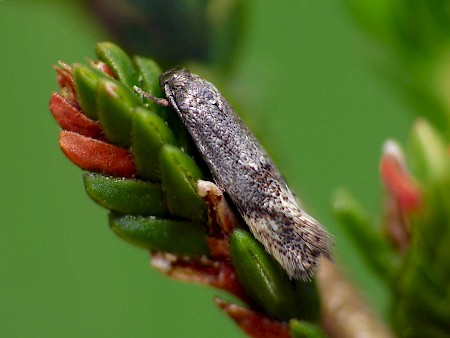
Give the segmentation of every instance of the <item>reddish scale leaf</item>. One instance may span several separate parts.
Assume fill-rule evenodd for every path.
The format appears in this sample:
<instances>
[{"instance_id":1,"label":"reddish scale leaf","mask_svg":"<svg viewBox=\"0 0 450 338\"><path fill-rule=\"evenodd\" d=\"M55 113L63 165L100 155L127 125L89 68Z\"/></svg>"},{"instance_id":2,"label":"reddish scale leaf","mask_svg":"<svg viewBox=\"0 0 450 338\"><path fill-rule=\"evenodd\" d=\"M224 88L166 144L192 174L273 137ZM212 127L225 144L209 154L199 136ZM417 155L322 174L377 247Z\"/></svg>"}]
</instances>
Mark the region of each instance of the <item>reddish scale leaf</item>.
<instances>
[{"instance_id":1,"label":"reddish scale leaf","mask_svg":"<svg viewBox=\"0 0 450 338\"><path fill-rule=\"evenodd\" d=\"M54 65L54 69L55 69L58 75L57 81L59 86L62 88L69 87L73 90L74 86L73 85L73 79L72 75L71 68L70 66L63 63L58 64L60 65Z\"/></svg>"},{"instance_id":2,"label":"reddish scale leaf","mask_svg":"<svg viewBox=\"0 0 450 338\"><path fill-rule=\"evenodd\" d=\"M225 236L227 237L220 238L208 237L207 239L207 243L212 257L222 259L230 258L230 249L229 236Z\"/></svg>"},{"instance_id":3,"label":"reddish scale leaf","mask_svg":"<svg viewBox=\"0 0 450 338\"><path fill-rule=\"evenodd\" d=\"M159 271L172 278L183 281L202 284L212 286L216 288L221 289L235 295L244 301L251 302L251 301L237 279L234 269L230 263L226 261L217 261L202 257L198 258L177 256L171 254L160 252L152 252L151 265Z\"/></svg>"},{"instance_id":4,"label":"reddish scale leaf","mask_svg":"<svg viewBox=\"0 0 450 338\"><path fill-rule=\"evenodd\" d=\"M213 237L223 237L232 233L233 229L237 227L242 227L242 226L227 202L221 189L212 182L202 180L198 180L197 187L197 194L208 204L208 216L211 234L216 235Z\"/></svg>"},{"instance_id":5,"label":"reddish scale leaf","mask_svg":"<svg viewBox=\"0 0 450 338\"><path fill-rule=\"evenodd\" d=\"M380 167L380 173L385 187L398 203L400 209L406 212L417 210L420 205L421 199L421 193L419 188L414 182L409 174L395 158L386 154L381 160Z\"/></svg>"},{"instance_id":6,"label":"reddish scale leaf","mask_svg":"<svg viewBox=\"0 0 450 338\"><path fill-rule=\"evenodd\" d=\"M209 181L199 180L197 184L197 190L198 194L204 201L207 205L208 216L209 236L207 239L208 244L212 257L220 259L225 259L230 258L230 235L235 227L241 227L241 225L226 201L222 191L213 183Z\"/></svg>"},{"instance_id":7,"label":"reddish scale leaf","mask_svg":"<svg viewBox=\"0 0 450 338\"><path fill-rule=\"evenodd\" d=\"M393 197L387 194L385 205L386 231L388 236L393 242L397 248L399 252L406 252L409 246L411 239L410 223L407 216L405 214L399 207L397 201L395 201Z\"/></svg>"},{"instance_id":8,"label":"reddish scale leaf","mask_svg":"<svg viewBox=\"0 0 450 338\"><path fill-rule=\"evenodd\" d=\"M229 303L217 297L215 299L216 304L229 316L230 316L248 336L256 338L287 338L291 337L289 331L288 324L268 318L261 314L239 306L235 304Z\"/></svg>"},{"instance_id":9,"label":"reddish scale leaf","mask_svg":"<svg viewBox=\"0 0 450 338\"><path fill-rule=\"evenodd\" d=\"M114 74L110 68L109 69L108 65L101 61L93 61L92 64L95 67L99 69L108 75L115 79L116 79L115 75Z\"/></svg>"},{"instance_id":10,"label":"reddish scale leaf","mask_svg":"<svg viewBox=\"0 0 450 338\"><path fill-rule=\"evenodd\" d=\"M217 274L216 279L211 282L212 286L226 291L237 296L245 301L250 301L248 296L243 289L237 278L234 268L229 262L219 261L220 267Z\"/></svg>"},{"instance_id":11,"label":"reddish scale leaf","mask_svg":"<svg viewBox=\"0 0 450 338\"><path fill-rule=\"evenodd\" d=\"M104 173L112 176L121 177L132 177L136 174L134 162L132 155L128 150L88 137L72 132L64 130L60 132L59 143L61 149L68 158L76 165L85 170Z\"/></svg>"},{"instance_id":12,"label":"reddish scale leaf","mask_svg":"<svg viewBox=\"0 0 450 338\"><path fill-rule=\"evenodd\" d=\"M83 113L74 107L64 98L57 93L53 93L49 105L50 110L53 116L62 129L70 131L89 137L101 140L106 140L99 123L86 117Z\"/></svg>"},{"instance_id":13,"label":"reddish scale leaf","mask_svg":"<svg viewBox=\"0 0 450 338\"><path fill-rule=\"evenodd\" d=\"M54 68L58 74L57 79L58 84L61 89L60 95L69 102L68 103L77 109L79 109L78 103L74 89L74 85L73 81L72 70L70 66L60 62L58 66L55 65Z\"/></svg>"}]
</instances>

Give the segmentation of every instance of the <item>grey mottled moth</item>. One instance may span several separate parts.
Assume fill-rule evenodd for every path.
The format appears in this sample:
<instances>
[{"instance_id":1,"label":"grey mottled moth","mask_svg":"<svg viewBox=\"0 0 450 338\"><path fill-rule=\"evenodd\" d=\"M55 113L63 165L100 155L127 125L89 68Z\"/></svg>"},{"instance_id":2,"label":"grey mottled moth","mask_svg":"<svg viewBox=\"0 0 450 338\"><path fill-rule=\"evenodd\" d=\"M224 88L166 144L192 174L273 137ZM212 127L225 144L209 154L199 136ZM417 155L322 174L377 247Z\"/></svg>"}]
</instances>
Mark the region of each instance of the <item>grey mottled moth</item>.
<instances>
[{"instance_id":1,"label":"grey mottled moth","mask_svg":"<svg viewBox=\"0 0 450 338\"><path fill-rule=\"evenodd\" d=\"M160 84L166 94L167 100L157 99L135 87L138 92L162 104L171 105L175 110L189 132L211 172L216 184L228 194L236 206L255 237L285 270L290 278L306 280L311 278L321 255L329 257L331 241L330 237L317 221L302 210L289 188L265 151L228 102L211 83L184 69L174 68L161 75Z\"/></svg>"}]
</instances>

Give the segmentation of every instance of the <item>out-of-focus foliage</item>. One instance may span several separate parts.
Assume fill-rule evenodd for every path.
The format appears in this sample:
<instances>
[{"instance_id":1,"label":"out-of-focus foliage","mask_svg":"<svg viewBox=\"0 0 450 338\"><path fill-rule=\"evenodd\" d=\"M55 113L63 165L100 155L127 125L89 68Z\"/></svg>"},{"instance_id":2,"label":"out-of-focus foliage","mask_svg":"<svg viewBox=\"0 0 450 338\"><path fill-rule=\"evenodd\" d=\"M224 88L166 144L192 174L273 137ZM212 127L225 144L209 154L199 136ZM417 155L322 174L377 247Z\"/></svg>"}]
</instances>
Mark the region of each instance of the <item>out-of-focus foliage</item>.
<instances>
[{"instance_id":1,"label":"out-of-focus foliage","mask_svg":"<svg viewBox=\"0 0 450 338\"><path fill-rule=\"evenodd\" d=\"M390 320L399 337L447 337L450 330L450 296L448 290L450 275L450 164L449 147L440 133L424 120L418 120L413 128L410 143L410 172L401 147L393 141L387 141L380 166L381 175L386 191L381 225L374 224L366 213L348 193L342 192L336 194L334 202L334 211L341 224L359 248L362 256L387 285L392 292Z\"/></svg>"},{"instance_id":2,"label":"out-of-focus foliage","mask_svg":"<svg viewBox=\"0 0 450 338\"><path fill-rule=\"evenodd\" d=\"M362 27L375 38L378 43L375 55L382 56L388 75L396 80L405 89L409 99L416 105L418 114L428 119L437 129L441 131L448 142L450 137L450 2L446 0L402 0L398 1L382 0L359 1L355 0L344 0L348 5Z\"/></svg>"},{"instance_id":3,"label":"out-of-focus foliage","mask_svg":"<svg viewBox=\"0 0 450 338\"><path fill-rule=\"evenodd\" d=\"M387 141L380 167L381 176L387 193L382 217L385 236L377 235L372 223L359 206L345 193L335 197L335 210L338 218L354 240L361 248L361 252L371 267L385 280L392 292L391 321L400 337L448 337L450 330L450 296L448 288L450 277L450 183L450 0L434 0L368 1L344 0L362 27L374 37L378 43L377 56L381 54L387 75L401 85L417 108L416 114L422 117L414 124L407 157L396 142Z\"/></svg>"},{"instance_id":4,"label":"out-of-focus foliage","mask_svg":"<svg viewBox=\"0 0 450 338\"><path fill-rule=\"evenodd\" d=\"M115 38L126 50L134 54L152 55L163 67L167 67L194 61L216 67L217 71L222 69L231 63L238 42L243 30L243 24L242 20L243 6L242 2L237 0L198 0L190 1L182 0L168 1L154 0L150 1L128 0L113 1L96 0L84 2L96 15Z\"/></svg>"}]
</instances>

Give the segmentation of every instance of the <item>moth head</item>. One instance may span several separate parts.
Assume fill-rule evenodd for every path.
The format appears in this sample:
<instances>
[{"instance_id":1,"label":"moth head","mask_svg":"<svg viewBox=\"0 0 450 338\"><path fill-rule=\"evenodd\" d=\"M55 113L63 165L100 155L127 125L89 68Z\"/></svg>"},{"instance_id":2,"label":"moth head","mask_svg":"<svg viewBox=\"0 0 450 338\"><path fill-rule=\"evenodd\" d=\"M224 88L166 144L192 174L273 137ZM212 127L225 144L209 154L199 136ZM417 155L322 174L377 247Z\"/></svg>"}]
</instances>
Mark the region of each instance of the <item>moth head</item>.
<instances>
[{"instance_id":1,"label":"moth head","mask_svg":"<svg viewBox=\"0 0 450 338\"><path fill-rule=\"evenodd\" d=\"M164 88L166 84L170 86L172 88L176 88L184 86L187 80L192 77L192 74L186 69L185 69L178 66L175 67L170 69L162 74L159 79L160 84L161 88Z\"/></svg>"}]
</instances>

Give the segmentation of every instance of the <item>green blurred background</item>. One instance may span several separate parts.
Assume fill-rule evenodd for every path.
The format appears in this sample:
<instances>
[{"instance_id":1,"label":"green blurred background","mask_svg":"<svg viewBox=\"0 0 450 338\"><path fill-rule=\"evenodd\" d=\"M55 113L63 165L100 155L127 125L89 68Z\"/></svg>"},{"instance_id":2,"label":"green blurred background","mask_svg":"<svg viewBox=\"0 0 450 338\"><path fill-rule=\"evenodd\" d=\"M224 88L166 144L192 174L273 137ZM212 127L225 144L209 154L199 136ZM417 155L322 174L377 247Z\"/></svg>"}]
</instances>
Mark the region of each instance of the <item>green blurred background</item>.
<instances>
[{"instance_id":1,"label":"green blurred background","mask_svg":"<svg viewBox=\"0 0 450 338\"><path fill-rule=\"evenodd\" d=\"M58 128L47 108L51 92L57 90L56 77L51 66L59 60L73 62L94 56L95 42L111 39L93 17L73 2L5 1L0 1L0 107L3 120L0 125L2 159L0 167L0 337L239 337L244 335L213 305L212 298L219 291L170 280L149 268L149 254L118 239L109 229L105 211L88 199L84 191L80 170L71 164L58 149ZM377 71L370 60L374 50L343 7L335 2L284 1L282 6L275 2L248 1L244 33L231 74L232 86L226 90L245 112L244 116L311 213L330 229L337 241L337 259L361 287L362 292L382 316L386 309L386 293L372 274L368 273L337 226L330 213L330 196L337 187L346 186L375 214L379 208L381 193L378 177L378 161L382 143L388 137L405 140L411 120L398 94Z\"/></svg>"}]
</instances>

